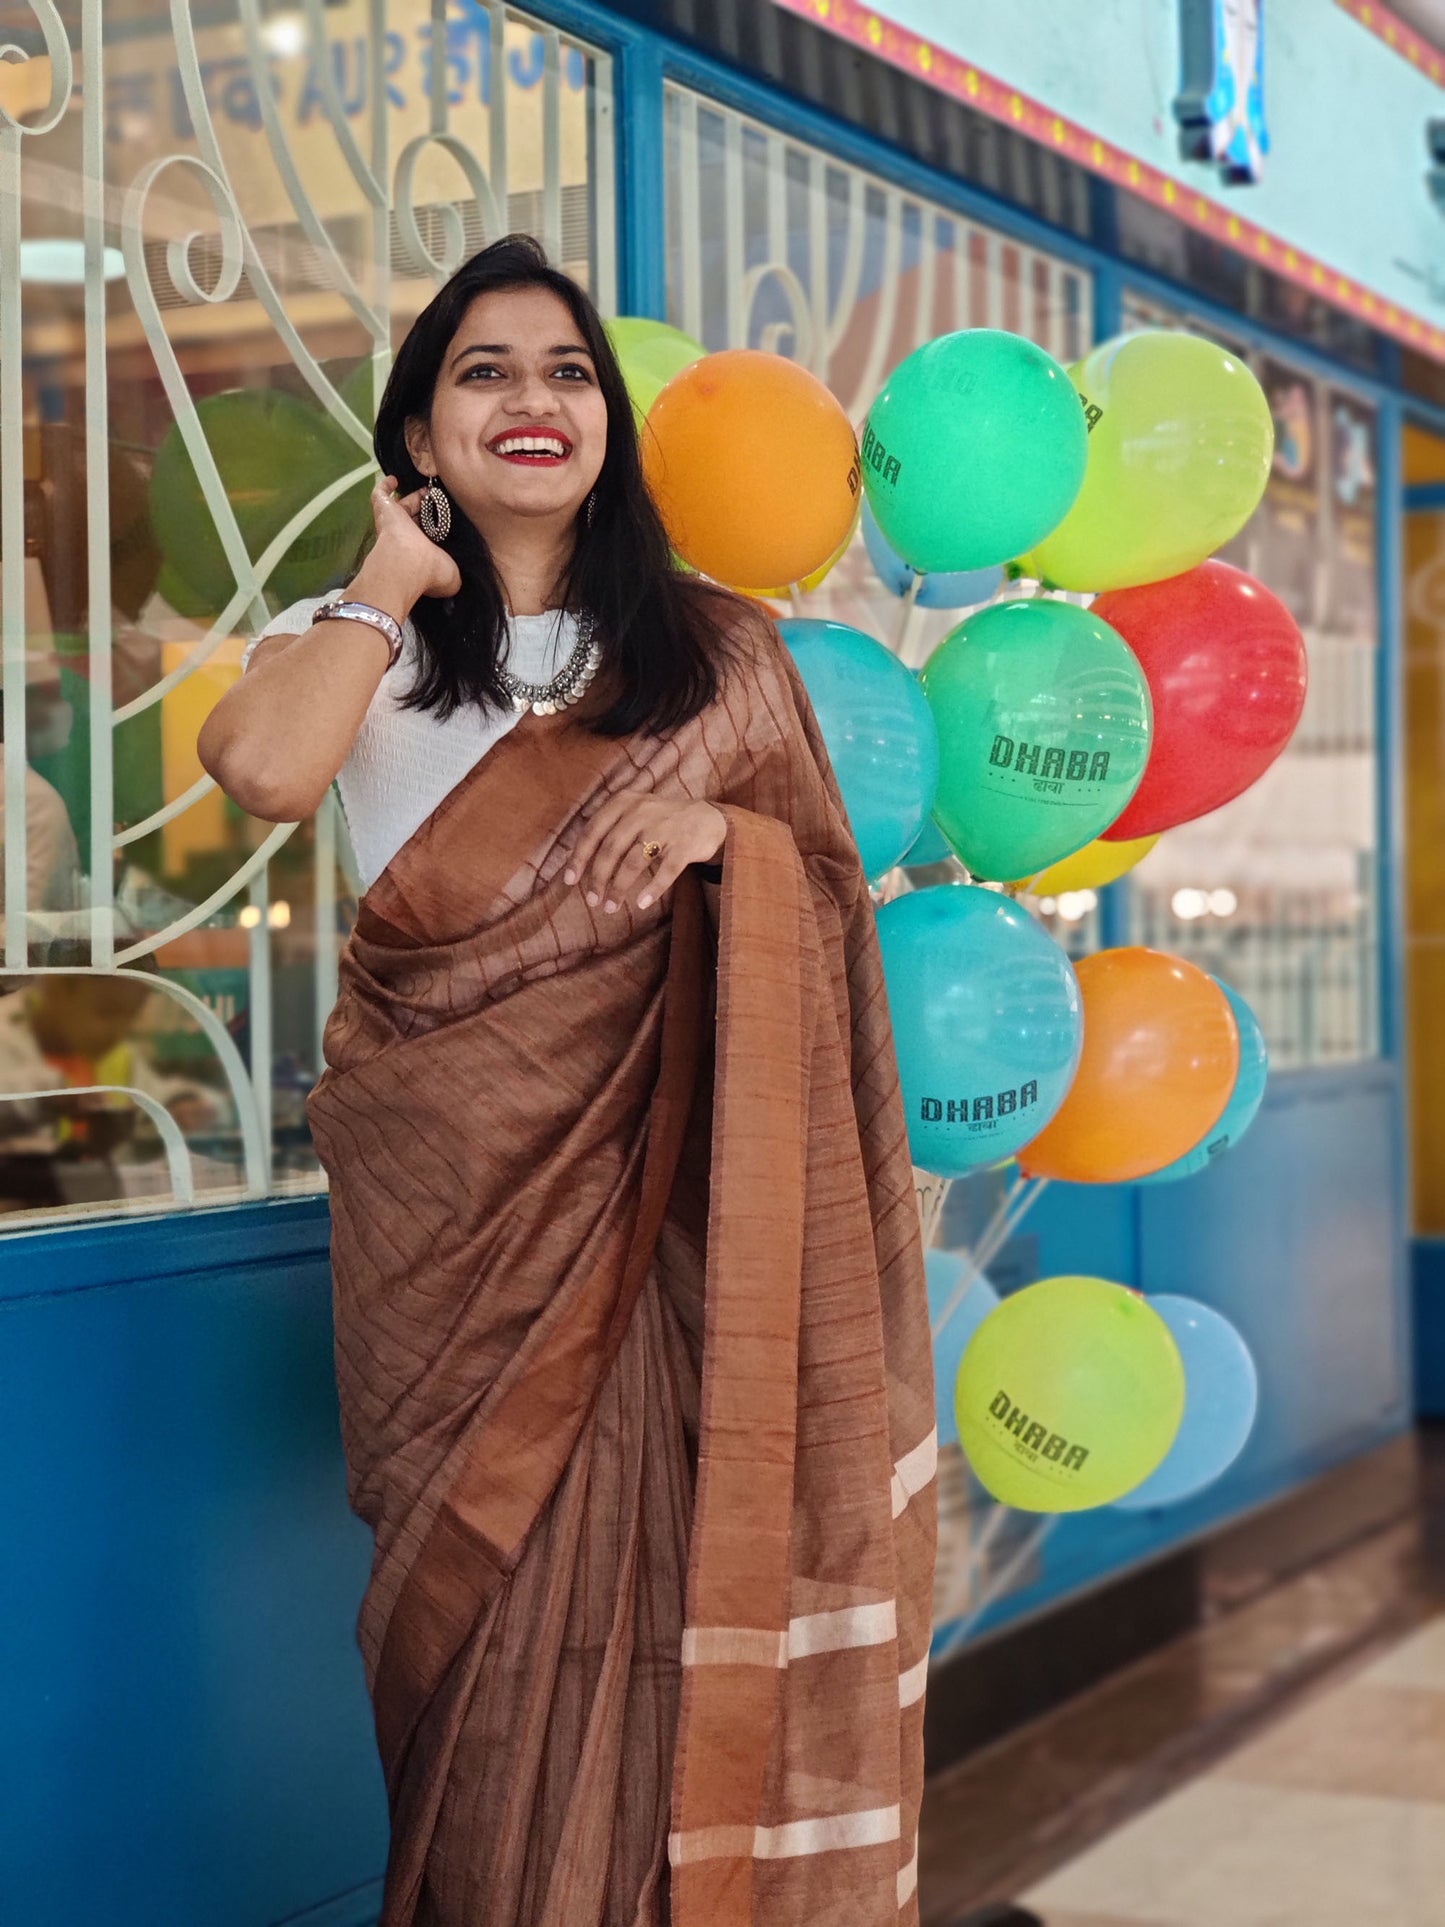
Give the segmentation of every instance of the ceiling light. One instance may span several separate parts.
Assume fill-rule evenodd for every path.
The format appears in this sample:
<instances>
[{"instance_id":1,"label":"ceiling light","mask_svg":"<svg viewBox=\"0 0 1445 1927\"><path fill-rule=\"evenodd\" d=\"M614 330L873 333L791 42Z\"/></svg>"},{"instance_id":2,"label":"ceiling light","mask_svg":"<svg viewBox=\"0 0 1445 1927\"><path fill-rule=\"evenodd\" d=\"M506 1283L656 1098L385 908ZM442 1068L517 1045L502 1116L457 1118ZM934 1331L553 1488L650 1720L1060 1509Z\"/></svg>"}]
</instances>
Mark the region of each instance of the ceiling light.
<instances>
[{"instance_id":1,"label":"ceiling light","mask_svg":"<svg viewBox=\"0 0 1445 1927\"><path fill-rule=\"evenodd\" d=\"M85 281L86 250L83 240L52 237L21 240L20 247L20 279L26 283L56 286L83 286ZM124 257L119 249L107 246L102 249L102 277L107 282L123 278L125 272Z\"/></svg>"},{"instance_id":2,"label":"ceiling light","mask_svg":"<svg viewBox=\"0 0 1445 1927\"><path fill-rule=\"evenodd\" d=\"M300 13L288 11L269 17L261 27L261 38L270 53L283 58L296 56L303 51L306 41L306 31L304 19Z\"/></svg>"}]
</instances>

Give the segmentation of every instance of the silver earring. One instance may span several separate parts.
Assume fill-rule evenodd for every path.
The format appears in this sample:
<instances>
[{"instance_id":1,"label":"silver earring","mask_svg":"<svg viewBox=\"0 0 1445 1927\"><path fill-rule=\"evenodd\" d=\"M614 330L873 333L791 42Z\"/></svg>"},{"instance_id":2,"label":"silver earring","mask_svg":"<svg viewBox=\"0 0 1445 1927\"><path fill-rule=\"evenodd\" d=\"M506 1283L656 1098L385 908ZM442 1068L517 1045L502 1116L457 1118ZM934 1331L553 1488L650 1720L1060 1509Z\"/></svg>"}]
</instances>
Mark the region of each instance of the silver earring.
<instances>
[{"instance_id":1,"label":"silver earring","mask_svg":"<svg viewBox=\"0 0 1445 1927\"><path fill-rule=\"evenodd\" d=\"M584 511L586 525L589 529L593 524L596 506L596 494L594 489L587 498Z\"/></svg>"},{"instance_id":2,"label":"silver earring","mask_svg":"<svg viewBox=\"0 0 1445 1927\"><path fill-rule=\"evenodd\" d=\"M436 478L432 478L422 497L418 518L422 529L433 542L439 544L444 543L450 532L452 518L451 507L447 494Z\"/></svg>"}]
</instances>

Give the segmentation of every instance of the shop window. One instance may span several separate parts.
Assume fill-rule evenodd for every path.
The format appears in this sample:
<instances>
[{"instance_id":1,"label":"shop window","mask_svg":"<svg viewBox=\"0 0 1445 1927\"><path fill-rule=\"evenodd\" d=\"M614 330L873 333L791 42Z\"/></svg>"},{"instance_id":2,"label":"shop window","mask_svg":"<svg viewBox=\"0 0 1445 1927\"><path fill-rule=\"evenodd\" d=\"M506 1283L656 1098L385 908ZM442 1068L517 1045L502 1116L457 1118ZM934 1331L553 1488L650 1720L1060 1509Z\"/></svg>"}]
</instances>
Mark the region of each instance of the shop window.
<instances>
[{"instance_id":1,"label":"shop window","mask_svg":"<svg viewBox=\"0 0 1445 1927\"><path fill-rule=\"evenodd\" d=\"M1268 586L1290 609L1305 635L1311 677L1305 713L1291 745L1264 778L1237 801L1199 821L1170 831L1133 875L1128 899L1134 940L1185 955L1224 979L1251 1003L1264 1031L1276 1069L1354 1061L1378 1052L1376 716L1379 629L1376 552L1377 446L1375 412L1351 390L1317 379L1285 359L1251 354L1226 341L1251 364L1269 396L1276 423L1276 453L1264 501L1247 527L1222 555ZM1125 309L1128 327L1190 325L1174 312L1132 298Z\"/></svg>"},{"instance_id":2,"label":"shop window","mask_svg":"<svg viewBox=\"0 0 1445 1927\"><path fill-rule=\"evenodd\" d=\"M509 228L536 232L554 259L616 308L611 67L606 56L500 3L388 0L381 31L363 0L313 7L232 0L202 9L116 9L85 69L52 9L37 11L17 38L24 58L0 64L0 157L9 154L20 195L0 216L0 521L4 590L4 971L0 978L0 1213L73 1213L174 1199L210 1203L319 1186L304 1113L358 886L336 802L296 829L248 820L202 775L194 749L199 723L238 671L243 644L281 605L345 578L367 524L372 399L396 341L457 260Z\"/></svg>"}]
</instances>

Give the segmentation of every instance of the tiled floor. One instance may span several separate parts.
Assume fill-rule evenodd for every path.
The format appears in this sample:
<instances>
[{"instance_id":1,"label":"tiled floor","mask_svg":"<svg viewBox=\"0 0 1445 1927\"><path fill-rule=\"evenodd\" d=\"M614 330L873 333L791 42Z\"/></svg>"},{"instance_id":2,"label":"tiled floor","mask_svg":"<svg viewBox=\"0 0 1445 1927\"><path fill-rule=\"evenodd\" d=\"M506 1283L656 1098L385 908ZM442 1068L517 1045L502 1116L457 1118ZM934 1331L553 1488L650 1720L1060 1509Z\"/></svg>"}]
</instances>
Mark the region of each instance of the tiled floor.
<instances>
[{"instance_id":1,"label":"tiled floor","mask_svg":"<svg viewBox=\"0 0 1445 1927\"><path fill-rule=\"evenodd\" d=\"M1061 1869L1023 1898L1052 1927L1104 1927L1361 1927L1445 1927L1445 1618L1419 1632L1353 1680L1328 1691Z\"/></svg>"},{"instance_id":2,"label":"tiled floor","mask_svg":"<svg viewBox=\"0 0 1445 1927\"><path fill-rule=\"evenodd\" d=\"M965 1763L931 1787L925 1810L922 1904L924 1927L950 1927L987 1902L1018 1901L1053 1927L1445 1927L1445 1561L1433 1505L1420 1518L1380 1533L1164 1651Z\"/></svg>"}]
</instances>

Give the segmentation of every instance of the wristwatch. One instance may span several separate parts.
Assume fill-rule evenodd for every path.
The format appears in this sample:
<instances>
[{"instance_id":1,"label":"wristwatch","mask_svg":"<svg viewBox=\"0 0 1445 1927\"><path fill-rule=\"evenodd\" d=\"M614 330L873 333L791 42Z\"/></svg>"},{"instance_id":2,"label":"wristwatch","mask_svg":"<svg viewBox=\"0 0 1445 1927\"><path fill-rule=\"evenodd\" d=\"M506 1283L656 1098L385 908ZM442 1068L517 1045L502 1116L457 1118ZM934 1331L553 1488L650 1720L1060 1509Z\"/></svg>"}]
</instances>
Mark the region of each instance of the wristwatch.
<instances>
[{"instance_id":1,"label":"wristwatch","mask_svg":"<svg viewBox=\"0 0 1445 1927\"><path fill-rule=\"evenodd\" d=\"M343 599L335 599L326 602L316 609L312 619L314 623L335 619L357 621L374 628L387 640L389 647L388 669L395 665L403 650L404 640L402 628L392 616L368 603Z\"/></svg>"}]
</instances>

